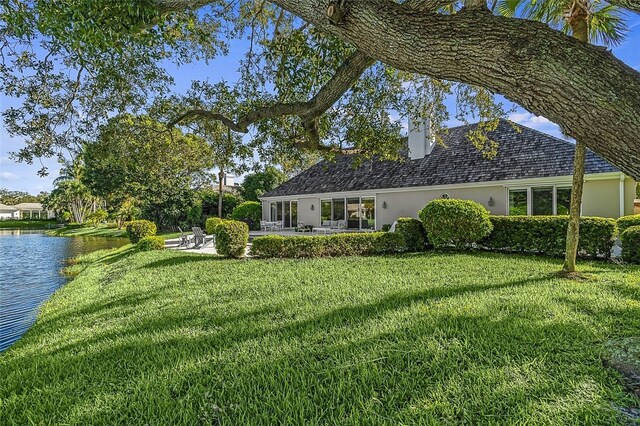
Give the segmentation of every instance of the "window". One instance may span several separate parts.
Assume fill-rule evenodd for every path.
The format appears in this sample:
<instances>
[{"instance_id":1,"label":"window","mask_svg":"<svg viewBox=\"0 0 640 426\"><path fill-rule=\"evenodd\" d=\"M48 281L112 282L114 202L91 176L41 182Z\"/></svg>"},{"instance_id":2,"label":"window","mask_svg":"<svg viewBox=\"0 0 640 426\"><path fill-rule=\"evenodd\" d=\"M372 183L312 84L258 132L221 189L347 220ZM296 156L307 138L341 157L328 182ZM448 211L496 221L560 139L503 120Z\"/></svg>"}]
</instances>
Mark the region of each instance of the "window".
<instances>
[{"instance_id":1,"label":"window","mask_svg":"<svg viewBox=\"0 0 640 426\"><path fill-rule=\"evenodd\" d=\"M375 229L375 198L361 198L361 229Z\"/></svg>"},{"instance_id":2,"label":"window","mask_svg":"<svg viewBox=\"0 0 640 426\"><path fill-rule=\"evenodd\" d=\"M291 201L291 226L293 227L297 227L298 220L297 217L297 201Z\"/></svg>"},{"instance_id":3,"label":"window","mask_svg":"<svg viewBox=\"0 0 640 426\"><path fill-rule=\"evenodd\" d=\"M322 200L321 203L321 223L323 223L326 221L330 221L331 219L332 208L331 204L331 200Z\"/></svg>"},{"instance_id":4,"label":"window","mask_svg":"<svg viewBox=\"0 0 640 426\"><path fill-rule=\"evenodd\" d=\"M571 191L571 187L567 188L557 188L557 194L556 198L557 202L557 210L556 215L568 215L570 209Z\"/></svg>"},{"instance_id":5,"label":"window","mask_svg":"<svg viewBox=\"0 0 640 426\"><path fill-rule=\"evenodd\" d=\"M277 216L276 221L282 221L283 219L283 204L282 202L278 202L277 204L276 202L277 208Z\"/></svg>"},{"instance_id":6,"label":"window","mask_svg":"<svg viewBox=\"0 0 640 426\"><path fill-rule=\"evenodd\" d=\"M277 213L277 203L275 202L271 202L270 205L270 220L272 221L276 221Z\"/></svg>"},{"instance_id":7,"label":"window","mask_svg":"<svg viewBox=\"0 0 640 426\"><path fill-rule=\"evenodd\" d=\"M527 206L527 189L520 189L518 190L509 190L509 215L527 215L528 211Z\"/></svg>"},{"instance_id":8,"label":"window","mask_svg":"<svg viewBox=\"0 0 640 426\"><path fill-rule=\"evenodd\" d=\"M287 228L291 227L291 223L290 219L291 215L291 208L290 210L291 205L289 201L283 202L284 206L284 222L283 227Z\"/></svg>"},{"instance_id":9,"label":"window","mask_svg":"<svg viewBox=\"0 0 640 426\"><path fill-rule=\"evenodd\" d=\"M347 220L348 218L347 228L352 229L359 229L360 225L359 221L360 213L360 199L357 197L353 198L347 198Z\"/></svg>"},{"instance_id":10,"label":"window","mask_svg":"<svg viewBox=\"0 0 640 426\"><path fill-rule=\"evenodd\" d=\"M553 187L541 187L537 188L531 188L532 198L532 215L553 215Z\"/></svg>"},{"instance_id":11,"label":"window","mask_svg":"<svg viewBox=\"0 0 640 426\"><path fill-rule=\"evenodd\" d=\"M338 199L334 199L332 200L333 204L333 208L332 219L330 219L336 221L339 220L344 220L345 218L345 200L344 198L340 198Z\"/></svg>"},{"instance_id":12,"label":"window","mask_svg":"<svg viewBox=\"0 0 640 426\"><path fill-rule=\"evenodd\" d=\"M533 187L526 189L509 189L509 204L508 209L509 215L565 215L569 214L569 210L571 194L571 187L566 187L547 186L545 187Z\"/></svg>"}]
</instances>

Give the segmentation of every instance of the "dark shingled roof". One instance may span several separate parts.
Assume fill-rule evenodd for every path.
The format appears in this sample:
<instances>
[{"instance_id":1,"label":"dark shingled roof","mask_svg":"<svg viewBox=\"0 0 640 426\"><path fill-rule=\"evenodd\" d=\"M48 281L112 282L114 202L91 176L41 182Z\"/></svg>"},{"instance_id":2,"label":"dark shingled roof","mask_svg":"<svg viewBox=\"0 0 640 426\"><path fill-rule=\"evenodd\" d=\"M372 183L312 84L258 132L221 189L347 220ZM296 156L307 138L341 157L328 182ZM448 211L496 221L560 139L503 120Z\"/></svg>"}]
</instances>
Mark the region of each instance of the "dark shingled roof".
<instances>
[{"instance_id":1,"label":"dark shingled roof","mask_svg":"<svg viewBox=\"0 0 640 426\"><path fill-rule=\"evenodd\" d=\"M353 155L342 155L333 162L322 161L265 194L263 197L351 191L428 186L562 176L572 175L573 171L574 144L520 125L521 132L516 131L510 123L502 121L496 130L488 135L499 144L497 156L493 159L485 159L464 134L478 125L476 124L451 128L444 138L446 147L436 145L431 154L421 159L406 161L389 161L371 160L365 161L357 168L353 168ZM592 152L587 151L585 170L586 174L613 172L617 169Z\"/></svg>"}]
</instances>

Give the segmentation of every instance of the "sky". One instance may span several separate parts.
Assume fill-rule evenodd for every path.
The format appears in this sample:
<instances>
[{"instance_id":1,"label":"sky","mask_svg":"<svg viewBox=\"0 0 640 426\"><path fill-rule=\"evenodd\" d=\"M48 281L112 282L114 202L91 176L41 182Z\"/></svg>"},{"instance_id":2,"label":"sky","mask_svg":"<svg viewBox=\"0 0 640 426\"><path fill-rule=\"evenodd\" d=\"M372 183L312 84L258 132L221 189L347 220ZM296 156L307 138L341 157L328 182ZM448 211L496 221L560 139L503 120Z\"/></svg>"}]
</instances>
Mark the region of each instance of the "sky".
<instances>
[{"instance_id":1,"label":"sky","mask_svg":"<svg viewBox=\"0 0 640 426\"><path fill-rule=\"evenodd\" d=\"M6 188L10 190L23 191L36 194L42 191L51 191L53 187L52 182L57 177L60 166L54 159L43 159L32 164L16 163L11 158L11 152L19 150L24 144L22 138L11 138L1 123L0 126L0 188ZM179 93L183 93L190 85L192 80L208 80L213 83L222 80L233 82L237 80L239 60L245 51L248 44L247 40L235 40L230 43L230 54L226 56L220 56L205 66L201 63L188 64L177 68L172 64L167 63L167 68L176 80L174 90ZM624 42L612 49L614 55L630 66L640 71L640 15L630 13L627 18L628 25L630 30ZM530 127L557 137L563 137L557 125L542 117L536 116L502 98L508 110L514 105L517 109L508 116L513 121L524 126ZM0 95L0 110L4 111L13 105L17 105L17 100ZM45 177L38 177L37 172L44 165L49 169L49 175ZM461 123L453 120L446 124L453 126ZM240 177L235 181L241 181Z\"/></svg>"}]
</instances>

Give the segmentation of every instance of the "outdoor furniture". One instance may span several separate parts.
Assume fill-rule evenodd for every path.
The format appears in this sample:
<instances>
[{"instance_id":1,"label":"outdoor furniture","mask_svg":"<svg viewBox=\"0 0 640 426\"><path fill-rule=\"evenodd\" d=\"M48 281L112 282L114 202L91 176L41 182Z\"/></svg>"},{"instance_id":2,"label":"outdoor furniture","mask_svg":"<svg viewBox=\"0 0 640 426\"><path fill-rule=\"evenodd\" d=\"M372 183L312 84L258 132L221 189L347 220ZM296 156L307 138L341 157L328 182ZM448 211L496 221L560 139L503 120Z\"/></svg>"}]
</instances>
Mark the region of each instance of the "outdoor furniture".
<instances>
[{"instance_id":1,"label":"outdoor furniture","mask_svg":"<svg viewBox=\"0 0 640 426\"><path fill-rule=\"evenodd\" d=\"M214 236L208 236L203 232L201 228L197 227L193 227L192 229L194 236L194 248L202 248L209 244L214 242Z\"/></svg>"},{"instance_id":2,"label":"outdoor furniture","mask_svg":"<svg viewBox=\"0 0 640 426\"><path fill-rule=\"evenodd\" d=\"M261 230L264 231L276 231L284 229L283 225L283 221L262 221L260 222L261 226Z\"/></svg>"},{"instance_id":3,"label":"outdoor furniture","mask_svg":"<svg viewBox=\"0 0 640 426\"><path fill-rule=\"evenodd\" d=\"M334 231L330 228L324 227L315 227L311 230L314 232L319 233L329 234L327 233L331 233Z\"/></svg>"},{"instance_id":4,"label":"outdoor furniture","mask_svg":"<svg viewBox=\"0 0 640 426\"><path fill-rule=\"evenodd\" d=\"M178 229L180 233L180 241L178 246L181 247L181 246L185 246L185 247L189 245L194 236L192 235L185 234L182 229L179 226Z\"/></svg>"}]
</instances>

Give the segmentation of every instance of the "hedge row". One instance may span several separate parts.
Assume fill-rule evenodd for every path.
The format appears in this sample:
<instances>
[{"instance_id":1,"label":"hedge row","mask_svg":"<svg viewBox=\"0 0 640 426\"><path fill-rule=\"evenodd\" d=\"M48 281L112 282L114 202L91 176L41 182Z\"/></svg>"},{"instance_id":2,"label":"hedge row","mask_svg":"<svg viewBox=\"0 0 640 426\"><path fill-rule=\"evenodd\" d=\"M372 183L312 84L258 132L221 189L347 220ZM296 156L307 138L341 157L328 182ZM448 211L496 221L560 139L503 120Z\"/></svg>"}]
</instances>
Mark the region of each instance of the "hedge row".
<instances>
[{"instance_id":1,"label":"hedge row","mask_svg":"<svg viewBox=\"0 0 640 426\"><path fill-rule=\"evenodd\" d=\"M392 254L406 251L407 247L403 235L396 233L375 232L371 233L360 233L338 234L327 236L285 236L272 235L255 238L252 245L251 252L253 256L264 258L306 258L363 255Z\"/></svg>"},{"instance_id":2,"label":"hedge row","mask_svg":"<svg viewBox=\"0 0 640 426\"><path fill-rule=\"evenodd\" d=\"M632 215L620 217L617 221L618 231L621 236L624 231L630 227L635 226L640 226L640 214L636 215Z\"/></svg>"},{"instance_id":3,"label":"hedge row","mask_svg":"<svg viewBox=\"0 0 640 426\"><path fill-rule=\"evenodd\" d=\"M636 263L640 263L640 224L635 226L631 226L627 228L623 231L621 235L622 245L622 251L623 259L627 262Z\"/></svg>"},{"instance_id":4,"label":"hedge row","mask_svg":"<svg viewBox=\"0 0 640 426\"><path fill-rule=\"evenodd\" d=\"M539 253L554 256L561 256L565 250L568 217L564 216L490 216L493 227L491 234L480 242L480 245L492 250ZM579 256L600 256L608 258L616 236L616 223L614 219L595 217L582 217L580 221Z\"/></svg>"},{"instance_id":5,"label":"hedge row","mask_svg":"<svg viewBox=\"0 0 640 426\"><path fill-rule=\"evenodd\" d=\"M396 226L395 232L403 236L408 252L417 252L425 250L427 241L424 228L421 222L417 219L406 217L398 218Z\"/></svg>"}]
</instances>

